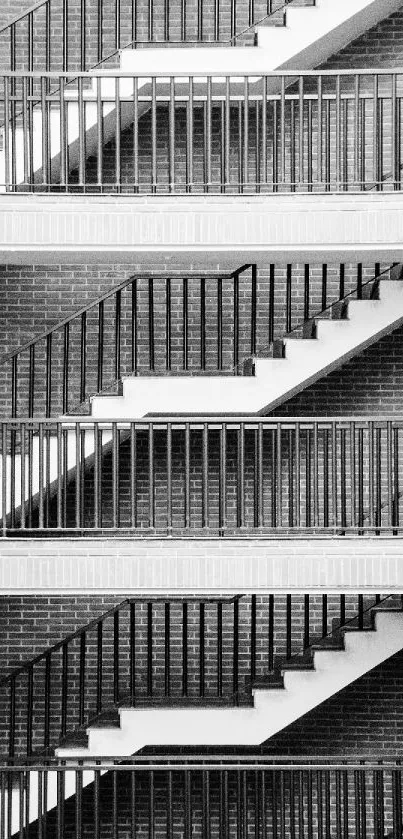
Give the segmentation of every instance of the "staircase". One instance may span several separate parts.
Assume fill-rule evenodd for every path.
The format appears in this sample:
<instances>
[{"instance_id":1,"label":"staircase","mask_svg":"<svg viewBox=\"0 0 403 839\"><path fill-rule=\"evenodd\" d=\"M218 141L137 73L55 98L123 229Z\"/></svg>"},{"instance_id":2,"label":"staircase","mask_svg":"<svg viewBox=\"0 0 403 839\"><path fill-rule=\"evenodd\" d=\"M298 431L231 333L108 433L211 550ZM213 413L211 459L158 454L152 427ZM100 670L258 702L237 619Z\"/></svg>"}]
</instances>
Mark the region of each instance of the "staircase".
<instances>
[{"instance_id":1,"label":"staircase","mask_svg":"<svg viewBox=\"0 0 403 839\"><path fill-rule=\"evenodd\" d=\"M272 686L264 682L252 685L253 707L226 709L173 709L119 708L119 725L88 727L88 748L63 747L55 750L59 758L73 757L115 756L131 754L147 746L208 746L257 745L268 739L403 648L403 614L401 609L388 609L383 606L373 610L373 626L365 631L350 627L341 629L335 639L322 641L310 648L308 656L281 666L281 685Z\"/></svg>"},{"instance_id":2,"label":"staircase","mask_svg":"<svg viewBox=\"0 0 403 839\"><path fill-rule=\"evenodd\" d=\"M322 611L316 606L309 624L310 609L305 597L304 639L320 621L324 631L298 652L290 655L292 634L291 621L300 621L299 596L287 597L286 641L287 653L285 659L271 617L269 672L264 676L257 673L257 639L266 638L264 606L253 596L245 611L244 598L198 601L161 601L162 614L156 602L126 601L14 672L1 686L10 685L14 706L12 750L20 740L21 732L31 732L27 748L31 758L33 744L39 743L36 728L43 725L48 745L61 721L64 743L56 749L56 757L65 760L104 758L100 775L107 771L108 758L124 757L150 746L209 746L214 747L259 745L403 648L403 612L399 596L378 597L365 611L363 596L358 597L358 613L349 598L340 597L340 617L332 617L332 632L327 634L329 611L335 614L331 596L323 598ZM228 633L230 615L235 620L234 649L240 656L240 634L251 628L252 657L248 685L250 704L240 708L233 704L234 696L223 693L221 707L214 707L207 682L207 638L210 637L210 655L218 650L217 673L226 678L227 662L222 632ZM170 680L170 665L178 653L176 631L185 632L187 655L192 654L194 617L199 623L202 655L198 656L203 670L203 687L196 706L191 704L192 659L186 659L186 691L176 708L168 686L177 693L178 679ZM68 772L68 761L63 792L58 789L55 774L50 773L44 803L40 785L44 783L36 766L30 777L27 813L32 824L38 816L38 801L48 811L77 792L75 771ZM158 665L158 657L165 646L165 668L160 675L165 682L165 694L152 693L136 705L119 694L120 687L134 686L133 673L145 666L146 680ZM97 693L98 715L88 727L84 721L88 692L95 674L89 657L98 658ZM62 705L53 704L51 698L58 654L62 663L62 683L66 683L67 667L71 676L62 693ZM19 816L19 790L10 788L4 794L11 797L11 807L1 811L16 826ZM69 704L74 719L76 705L80 716L78 729L74 732L67 716ZM83 769L82 788L94 782L93 771ZM130 678L126 678L125 642L130 642ZM143 663L140 635L147 637L147 660ZM165 624L165 645L161 644L158 613ZM112 704L104 706L100 697L109 695L109 686L113 686ZM106 643L113 651L113 670L108 669ZM218 635L210 636L214 614L218 615ZM236 658L237 681L244 667L243 658ZM22 683L18 681L24 674L27 678L28 705ZM272 611L275 603L271 595L265 607ZM126 616L129 616L129 635L125 641ZM44 701L46 716L37 713ZM99 669L100 650L106 664ZM45 663L45 682L39 678ZM133 652L136 647L135 671ZM177 620L185 616L185 624Z\"/></svg>"},{"instance_id":3,"label":"staircase","mask_svg":"<svg viewBox=\"0 0 403 839\"><path fill-rule=\"evenodd\" d=\"M377 280L373 294L377 294L377 299L354 299L350 298L313 318L303 329L303 337L287 336L275 346L275 358L253 357L253 375L241 377L161 377L123 377L122 382L122 395L109 397L95 396L90 403L93 418L138 418L151 414L241 414L245 412L266 414L319 379L333 371L403 324L403 287L401 266L395 266Z\"/></svg>"}]
</instances>

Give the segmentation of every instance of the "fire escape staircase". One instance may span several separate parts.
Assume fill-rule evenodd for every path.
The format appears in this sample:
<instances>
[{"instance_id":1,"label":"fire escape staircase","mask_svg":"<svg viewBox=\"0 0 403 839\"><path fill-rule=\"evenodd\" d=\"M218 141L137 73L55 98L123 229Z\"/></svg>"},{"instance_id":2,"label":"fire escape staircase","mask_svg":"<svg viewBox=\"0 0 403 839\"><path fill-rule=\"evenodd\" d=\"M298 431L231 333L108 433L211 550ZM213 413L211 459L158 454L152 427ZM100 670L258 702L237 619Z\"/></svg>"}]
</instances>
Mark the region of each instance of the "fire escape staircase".
<instances>
[{"instance_id":1,"label":"fire escape staircase","mask_svg":"<svg viewBox=\"0 0 403 839\"><path fill-rule=\"evenodd\" d=\"M281 655L273 657L272 670L265 676L257 676L254 664L241 693L229 694L217 703L204 693L204 671L196 704L186 697L174 699L170 693L171 615L165 601L165 687L159 700L155 693L135 700L132 687L130 698L119 697L119 645L122 639L123 609L130 607L130 675L126 687L135 683L134 640L135 607L132 601L126 601L15 671L1 683L3 702L8 689L11 718L10 745L14 760L18 746L20 725L30 739L26 744L31 759L36 741L35 725L44 725L44 744L48 756L56 745L55 755L62 760L127 756L150 746L193 747L257 746L398 652L403 648L403 615L400 596L390 595L383 599L379 595L365 611L361 595L358 612L348 619L333 618L331 632L310 640L306 648L286 659ZM86 667L87 645L94 630L97 639L98 663L96 672L98 713L89 724L85 722L89 671ZM102 691L107 692L106 676L101 664L107 631L106 622L110 617L113 627L109 640L113 645L114 664L112 677L114 699L102 707ZM58 652L61 656L63 689L61 705L51 705L50 695L52 674ZM30 821L35 822L38 806L37 780L33 771L30 782ZM238 626L240 599L214 601L222 622L223 608L233 608ZM67 716L67 706L74 699L79 708L79 727L73 732ZM217 678L222 680L223 664L222 625L214 642L218 649ZM47 807L50 811L57 802L56 782L50 781L47 792ZM205 638L208 604L200 604L200 641ZM75 775L73 771L65 776L65 798L75 792ZM234 636L234 658L235 687L239 685L238 635ZM28 704L17 692L21 676L27 680ZM73 666L76 685L73 689L66 680L67 669ZM150 604L148 604L148 661L154 661L150 645ZM256 630L256 598L252 597L252 635ZM38 695L37 673L45 667L45 694L42 681ZM61 729L64 734L62 747L54 742L54 732ZM13 822L19 815L12 806L3 810ZM83 787L93 782L93 772L83 774ZM151 678L148 663L142 677L149 683ZM22 719L16 712L21 700L25 709ZM45 702L44 715L34 716ZM189 612L185 611L187 632ZM53 716L61 713L61 719L53 720Z\"/></svg>"}]
</instances>

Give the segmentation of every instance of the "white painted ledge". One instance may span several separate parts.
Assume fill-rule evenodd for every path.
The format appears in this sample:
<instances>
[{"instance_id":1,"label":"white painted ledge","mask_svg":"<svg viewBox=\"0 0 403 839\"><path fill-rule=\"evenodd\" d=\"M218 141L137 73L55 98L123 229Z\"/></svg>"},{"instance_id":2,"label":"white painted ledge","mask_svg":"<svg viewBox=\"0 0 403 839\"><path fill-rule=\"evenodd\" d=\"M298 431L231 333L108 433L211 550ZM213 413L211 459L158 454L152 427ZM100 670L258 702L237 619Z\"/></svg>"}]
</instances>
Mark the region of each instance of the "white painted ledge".
<instances>
[{"instance_id":1,"label":"white painted ledge","mask_svg":"<svg viewBox=\"0 0 403 839\"><path fill-rule=\"evenodd\" d=\"M34 262L81 259L102 254L104 259L132 261L134 254L140 260L149 261L150 256L186 254L187 258L203 256L204 263L219 258L233 261L236 254L245 261L256 259L261 255L275 259L320 259L324 252L327 258L337 260L345 257L399 260L403 251L403 193L330 195L180 196L143 197L123 196L106 197L0 195L0 258L6 261Z\"/></svg>"},{"instance_id":2,"label":"white painted ledge","mask_svg":"<svg viewBox=\"0 0 403 839\"><path fill-rule=\"evenodd\" d=\"M1 594L112 592L124 595L135 594L233 593L286 591L290 592L323 590L329 592L365 591L382 592L403 590L403 541L397 537L359 537L327 538L315 538L261 539L129 539L77 538L10 540L0 542L0 590Z\"/></svg>"}]
</instances>

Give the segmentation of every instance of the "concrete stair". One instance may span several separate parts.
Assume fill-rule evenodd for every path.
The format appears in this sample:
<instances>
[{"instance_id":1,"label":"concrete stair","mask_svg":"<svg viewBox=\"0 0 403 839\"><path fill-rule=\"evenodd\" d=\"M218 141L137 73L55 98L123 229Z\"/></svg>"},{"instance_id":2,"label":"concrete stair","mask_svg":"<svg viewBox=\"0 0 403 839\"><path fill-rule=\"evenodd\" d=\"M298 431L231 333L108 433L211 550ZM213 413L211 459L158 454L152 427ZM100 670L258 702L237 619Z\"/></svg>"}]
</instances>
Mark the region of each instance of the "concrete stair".
<instances>
[{"instance_id":1,"label":"concrete stair","mask_svg":"<svg viewBox=\"0 0 403 839\"><path fill-rule=\"evenodd\" d=\"M281 666L282 683L277 679L271 684L270 678L255 683L252 688L253 707L207 708L123 707L119 709L120 726L113 720L103 726L92 726L87 729L88 747L71 744L55 750L60 758L129 755L147 746L206 746L259 745L403 648L403 613L400 608L380 606L373 609L371 626L362 630L352 626L342 628L331 644L328 639L311 646L308 656L291 660Z\"/></svg>"},{"instance_id":2,"label":"concrete stair","mask_svg":"<svg viewBox=\"0 0 403 839\"><path fill-rule=\"evenodd\" d=\"M278 349L275 358L253 358L253 376L235 376L125 377L122 381L122 396L97 396L92 399L91 410L93 418L141 418L148 414L218 414L267 413L321 378L344 364L403 323L403 283L400 279L402 269L397 265L379 280L379 299L350 300L334 308L335 319L319 315L313 319L303 337L286 336Z\"/></svg>"}]
</instances>

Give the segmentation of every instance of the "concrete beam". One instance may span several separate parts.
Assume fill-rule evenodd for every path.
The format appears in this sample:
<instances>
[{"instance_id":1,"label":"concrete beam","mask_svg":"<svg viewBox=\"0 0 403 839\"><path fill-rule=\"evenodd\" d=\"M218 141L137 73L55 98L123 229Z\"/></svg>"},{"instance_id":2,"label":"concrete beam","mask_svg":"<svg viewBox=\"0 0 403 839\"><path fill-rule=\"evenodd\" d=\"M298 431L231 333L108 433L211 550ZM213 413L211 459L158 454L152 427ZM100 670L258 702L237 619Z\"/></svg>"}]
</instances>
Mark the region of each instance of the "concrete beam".
<instances>
[{"instance_id":1,"label":"concrete beam","mask_svg":"<svg viewBox=\"0 0 403 839\"><path fill-rule=\"evenodd\" d=\"M264 258L278 262L297 261L349 260L401 261L403 252L403 197L400 193L319 195L314 194L233 196L171 196L151 197L117 196L93 197L53 195L27 196L7 195L0 198L0 258L2 262L38 263L100 260L113 262L132 261L150 263L150 257L178 258L178 253L189 261L202 259L204 266L219 263L223 267Z\"/></svg>"}]
</instances>

